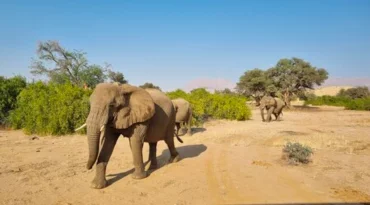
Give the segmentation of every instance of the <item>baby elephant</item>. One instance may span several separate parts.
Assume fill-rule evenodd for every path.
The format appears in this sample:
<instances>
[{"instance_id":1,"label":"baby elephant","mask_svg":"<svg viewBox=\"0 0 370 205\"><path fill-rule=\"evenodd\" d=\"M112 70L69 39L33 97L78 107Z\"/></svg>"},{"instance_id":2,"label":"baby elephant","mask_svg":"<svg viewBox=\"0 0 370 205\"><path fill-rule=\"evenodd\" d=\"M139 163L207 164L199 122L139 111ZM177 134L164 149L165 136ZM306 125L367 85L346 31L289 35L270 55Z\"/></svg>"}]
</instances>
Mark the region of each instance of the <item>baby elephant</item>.
<instances>
[{"instance_id":1,"label":"baby elephant","mask_svg":"<svg viewBox=\"0 0 370 205\"><path fill-rule=\"evenodd\" d=\"M176 133L178 136L178 133L181 127L181 124L186 124L187 128L187 134L189 135L193 134L191 132L192 111L191 106L189 102L182 98L177 98L173 100L172 101L172 102L174 106L176 114Z\"/></svg>"},{"instance_id":2,"label":"baby elephant","mask_svg":"<svg viewBox=\"0 0 370 205\"><path fill-rule=\"evenodd\" d=\"M270 122L271 120L271 114L274 114L276 120L278 119L280 114L282 114L282 111L286 104L284 101L279 98L275 98L270 96L265 96L255 105L259 106L261 114L262 120L263 121L265 122L264 113L264 109L268 110L267 111L267 122Z\"/></svg>"}]
</instances>

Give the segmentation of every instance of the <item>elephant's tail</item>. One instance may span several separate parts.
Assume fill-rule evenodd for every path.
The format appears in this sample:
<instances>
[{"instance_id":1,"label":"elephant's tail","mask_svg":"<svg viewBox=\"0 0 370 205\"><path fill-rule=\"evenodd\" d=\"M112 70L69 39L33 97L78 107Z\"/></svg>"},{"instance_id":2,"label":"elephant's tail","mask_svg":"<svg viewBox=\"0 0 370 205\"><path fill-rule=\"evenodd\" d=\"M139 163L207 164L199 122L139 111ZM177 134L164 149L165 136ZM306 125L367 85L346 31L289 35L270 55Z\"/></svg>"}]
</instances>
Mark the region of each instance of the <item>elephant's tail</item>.
<instances>
[{"instance_id":1,"label":"elephant's tail","mask_svg":"<svg viewBox=\"0 0 370 205\"><path fill-rule=\"evenodd\" d=\"M176 132L175 131L175 135L177 139L180 143L183 143L182 139L180 138Z\"/></svg>"}]
</instances>

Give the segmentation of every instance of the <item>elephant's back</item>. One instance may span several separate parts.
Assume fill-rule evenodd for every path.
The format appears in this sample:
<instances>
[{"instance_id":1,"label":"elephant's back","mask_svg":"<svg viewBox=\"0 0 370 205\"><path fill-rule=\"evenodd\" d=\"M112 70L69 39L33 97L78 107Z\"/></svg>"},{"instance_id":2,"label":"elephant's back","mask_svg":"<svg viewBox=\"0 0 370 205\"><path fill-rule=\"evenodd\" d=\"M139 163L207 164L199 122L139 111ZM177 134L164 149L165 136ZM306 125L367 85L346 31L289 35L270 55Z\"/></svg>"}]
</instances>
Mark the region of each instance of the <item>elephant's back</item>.
<instances>
[{"instance_id":1,"label":"elephant's back","mask_svg":"<svg viewBox=\"0 0 370 205\"><path fill-rule=\"evenodd\" d=\"M189 113L190 103L184 99L182 98L178 98L173 100L172 99L173 104L177 107L176 118L176 122L185 122L187 121L189 117Z\"/></svg>"},{"instance_id":2,"label":"elephant's back","mask_svg":"<svg viewBox=\"0 0 370 205\"><path fill-rule=\"evenodd\" d=\"M260 102L262 106L262 107L266 107L268 108L272 106L275 106L276 102L274 98L270 96L264 96L261 100L261 102Z\"/></svg>"},{"instance_id":3,"label":"elephant's back","mask_svg":"<svg viewBox=\"0 0 370 205\"><path fill-rule=\"evenodd\" d=\"M146 90L151 96L155 104L155 112L154 116L151 118L147 138L144 140L147 142L155 142L161 140L163 140L171 126L174 131L174 120L175 122L174 108L172 102L168 96L167 96L162 92L156 89L146 89Z\"/></svg>"},{"instance_id":4,"label":"elephant's back","mask_svg":"<svg viewBox=\"0 0 370 205\"><path fill-rule=\"evenodd\" d=\"M276 101L276 108L274 112L275 113L280 113L285 106L285 103L282 99L278 98L274 98Z\"/></svg>"}]
</instances>

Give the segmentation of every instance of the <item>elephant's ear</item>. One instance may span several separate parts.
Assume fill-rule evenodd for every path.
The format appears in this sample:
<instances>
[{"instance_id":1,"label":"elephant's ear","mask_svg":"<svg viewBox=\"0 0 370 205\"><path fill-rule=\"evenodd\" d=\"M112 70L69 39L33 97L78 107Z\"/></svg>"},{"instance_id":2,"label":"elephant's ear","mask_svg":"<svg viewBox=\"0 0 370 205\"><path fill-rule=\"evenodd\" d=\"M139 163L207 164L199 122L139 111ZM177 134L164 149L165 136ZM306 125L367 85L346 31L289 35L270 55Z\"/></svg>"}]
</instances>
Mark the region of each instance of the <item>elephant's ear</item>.
<instances>
[{"instance_id":1,"label":"elephant's ear","mask_svg":"<svg viewBox=\"0 0 370 205\"><path fill-rule=\"evenodd\" d=\"M143 89L133 86L126 84L119 86L119 95L115 102L121 106L118 106L117 110L114 114L114 124L115 128L120 129L125 129L132 125L136 123L143 122L148 120L154 115L155 111L155 105L153 100L149 93Z\"/></svg>"}]
</instances>

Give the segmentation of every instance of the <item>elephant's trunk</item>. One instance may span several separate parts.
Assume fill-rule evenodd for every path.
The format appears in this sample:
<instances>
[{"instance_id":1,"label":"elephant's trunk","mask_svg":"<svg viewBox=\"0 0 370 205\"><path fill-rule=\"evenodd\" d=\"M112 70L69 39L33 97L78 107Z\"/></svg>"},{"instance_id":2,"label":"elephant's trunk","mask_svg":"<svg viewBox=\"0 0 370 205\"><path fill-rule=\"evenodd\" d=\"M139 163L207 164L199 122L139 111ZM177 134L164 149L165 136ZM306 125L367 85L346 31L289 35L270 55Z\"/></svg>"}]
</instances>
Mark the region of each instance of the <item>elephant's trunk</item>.
<instances>
[{"instance_id":1,"label":"elephant's trunk","mask_svg":"<svg viewBox=\"0 0 370 205\"><path fill-rule=\"evenodd\" d=\"M88 139L89 155L87 164L86 168L89 170L91 169L96 161L98 155L99 149L100 133L99 126L97 125L88 125L88 134L87 132Z\"/></svg>"},{"instance_id":2,"label":"elephant's trunk","mask_svg":"<svg viewBox=\"0 0 370 205\"><path fill-rule=\"evenodd\" d=\"M104 110L93 108L90 112L89 116L87 120L87 133L88 139L89 155L87 164L86 168L89 170L92 168L97 159L99 152L99 147L100 135L105 132L102 132L102 129L105 124L106 126L108 116L107 114L107 110L103 109Z\"/></svg>"}]
</instances>

